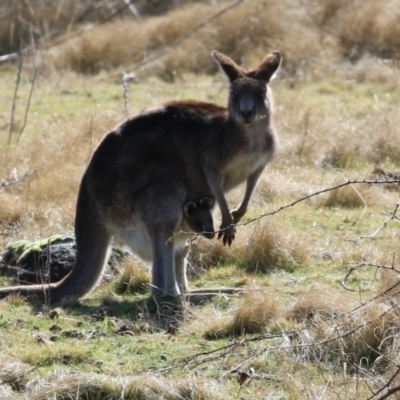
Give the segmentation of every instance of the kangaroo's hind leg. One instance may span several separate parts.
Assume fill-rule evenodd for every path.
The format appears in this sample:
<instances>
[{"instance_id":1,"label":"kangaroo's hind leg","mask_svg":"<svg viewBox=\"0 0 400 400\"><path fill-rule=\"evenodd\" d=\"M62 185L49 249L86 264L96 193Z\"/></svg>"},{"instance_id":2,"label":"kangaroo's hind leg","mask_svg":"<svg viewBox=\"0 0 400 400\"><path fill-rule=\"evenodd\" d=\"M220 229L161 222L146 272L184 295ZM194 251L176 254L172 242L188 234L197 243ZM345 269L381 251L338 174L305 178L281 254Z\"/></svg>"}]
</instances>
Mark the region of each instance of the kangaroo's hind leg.
<instances>
[{"instance_id":1,"label":"kangaroo's hind leg","mask_svg":"<svg viewBox=\"0 0 400 400\"><path fill-rule=\"evenodd\" d=\"M174 233L177 229L182 219L182 210L185 193L177 187L173 187L170 183L159 183L153 185L141 193L135 204L135 216L140 219L141 224L147 232L152 251L152 295L158 296L167 295L176 296L180 294L176 279L175 268L175 244Z\"/></svg>"}]
</instances>

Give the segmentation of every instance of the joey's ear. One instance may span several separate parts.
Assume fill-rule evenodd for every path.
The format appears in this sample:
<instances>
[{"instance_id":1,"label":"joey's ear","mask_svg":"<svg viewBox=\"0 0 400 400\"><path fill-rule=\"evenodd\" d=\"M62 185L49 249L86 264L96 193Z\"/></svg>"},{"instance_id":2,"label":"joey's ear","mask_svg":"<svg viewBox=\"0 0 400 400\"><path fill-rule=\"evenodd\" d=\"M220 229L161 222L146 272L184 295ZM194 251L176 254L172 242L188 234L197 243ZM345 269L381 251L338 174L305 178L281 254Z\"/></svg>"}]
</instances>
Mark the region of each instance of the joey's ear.
<instances>
[{"instance_id":1,"label":"joey's ear","mask_svg":"<svg viewBox=\"0 0 400 400\"><path fill-rule=\"evenodd\" d=\"M245 76L262 81L268 83L271 79L280 66L282 60L282 56L279 51L275 51L266 57L262 62L258 68L250 71Z\"/></svg>"},{"instance_id":2,"label":"joey's ear","mask_svg":"<svg viewBox=\"0 0 400 400\"><path fill-rule=\"evenodd\" d=\"M225 55L216 51L213 51L212 54L214 58L217 62L221 68L223 72L227 75L228 78L231 83L237 79L241 77L244 77L244 73L243 69L238 66L232 59Z\"/></svg>"},{"instance_id":3,"label":"joey's ear","mask_svg":"<svg viewBox=\"0 0 400 400\"><path fill-rule=\"evenodd\" d=\"M190 213L196 208L196 203L193 201L189 201L191 202L187 202L184 206L183 212L184 212L185 217L189 217Z\"/></svg>"},{"instance_id":4,"label":"joey's ear","mask_svg":"<svg viewBox=\"0 0 400 400\"><path fill-rule=\"evenodd\" d=\"M211 195L207 195L209 196L205 196L200 199L200 204L209 208L210 209L212 209L214 207L215 201L215 197Z\"/></svg>"}]
</instances>

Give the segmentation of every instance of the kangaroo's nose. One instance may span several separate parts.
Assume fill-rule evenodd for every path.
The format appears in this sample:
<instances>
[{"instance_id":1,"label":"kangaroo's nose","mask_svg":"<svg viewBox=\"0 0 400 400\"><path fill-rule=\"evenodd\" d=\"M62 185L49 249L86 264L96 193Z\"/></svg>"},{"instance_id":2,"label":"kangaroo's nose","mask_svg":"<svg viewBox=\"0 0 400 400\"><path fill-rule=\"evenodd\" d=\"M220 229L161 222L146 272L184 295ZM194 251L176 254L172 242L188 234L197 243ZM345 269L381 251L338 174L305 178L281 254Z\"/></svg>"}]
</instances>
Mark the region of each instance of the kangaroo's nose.
<instances>
[{"instance_id":1,"label":"kangaroo's nose","mask_svg":"<svg viewBox=\"0 0 400 400\"><path fill-rule=\"evenodd\" d=\"M252 109L243 109L241 110L241 114L242 118L246 121L250 121L251 120L253 116L253 112Z\"/></svg>"}]
</instances>

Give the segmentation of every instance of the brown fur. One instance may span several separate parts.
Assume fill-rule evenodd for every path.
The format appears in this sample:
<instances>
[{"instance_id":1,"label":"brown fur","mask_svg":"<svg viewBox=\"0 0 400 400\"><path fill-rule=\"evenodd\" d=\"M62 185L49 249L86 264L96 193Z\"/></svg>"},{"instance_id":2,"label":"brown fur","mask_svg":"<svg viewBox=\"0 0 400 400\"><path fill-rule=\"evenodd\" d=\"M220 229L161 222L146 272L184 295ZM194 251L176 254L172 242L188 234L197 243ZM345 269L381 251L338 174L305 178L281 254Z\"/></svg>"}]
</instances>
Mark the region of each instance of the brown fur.
<instances>
[{"instance_id":1,"label":"brown fur","mask_svg":"<svg viewBox=\"0 0 400 400\"><path fill-rule=\"evenodd\" d=\"M75 224L77 247L77 260L71 273L60 282L50 286L48 291L51 300L58 301L68 298L76 299L85 295L94 287L101 276L111 238L127 243L134 252L146 260L152 260L152 295L177 295L188 291L186 276L184 245L188 236L176 234L181 230L191 231L188 221L182 213L185 204L192 201L197 202L206 195L214 196L220 208L222 216L221 233L224 244L231 244L235 236L235 228L233 224L238 222L246 212L250 198L264 168L274 155L276 140L270 113L271 98L266 85L280 66L281 57L279 52L275 52L267 57L257 69L246 71L239 67L227 56L214 52L214 57L228 77L231 83L228 107L224 108L211 104L193 101L174 101L157 108L146 110L130 118L105 136L94 153L82 179L78 197ZM238 208L230 213L224 193L245 181L246 185L244 197ZM40 294L43 289L37 285L25 288L5 288L0 290L0 296L18 291L24 294Z\"/></svg>"}]
</instances>

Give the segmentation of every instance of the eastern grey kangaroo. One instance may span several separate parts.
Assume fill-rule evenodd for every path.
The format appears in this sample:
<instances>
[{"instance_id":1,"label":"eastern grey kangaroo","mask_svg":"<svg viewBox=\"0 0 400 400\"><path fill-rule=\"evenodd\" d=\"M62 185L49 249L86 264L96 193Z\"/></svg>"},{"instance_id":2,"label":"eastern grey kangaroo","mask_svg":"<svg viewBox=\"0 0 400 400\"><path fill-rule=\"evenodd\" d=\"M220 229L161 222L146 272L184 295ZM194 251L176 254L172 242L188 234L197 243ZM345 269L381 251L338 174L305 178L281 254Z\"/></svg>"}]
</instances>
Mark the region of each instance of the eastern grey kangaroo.
<instances>
[{"instance_id":1,"label":"eastern grey kangaroo","mask_svg":"<svg viewBox=\"0 0 400 400\"><path fill-rule=\"evenodd\" d=\"M278 51L268 55L256 69L246 70L240 67L227 56L214 51L213 55L231 83L227 109L213 104L194 101L173 101L156 108L146 110L130 118L105 136L94 153L82 179L78 197L75 224L77 247L77 258L73 270L61 281L50 286L48 294L51 300L77 299L87 294L96 284L101 276L112 237L125 242L140 256L152 259L152 294L158 296L166 294L176 296L188 291L185 269L185 255L182 247L187 238L176 234L182 221L182 209L186 203L210 194L215 197L222 214L222 222L219 235L225 244L231 244L235 236L235 225L247 211L249 201L262 172L275 153L276 137L271 118L271 97L267 85L281 64L281 55ZM224 193L246 181L245 194L239 207L231 213ZM44 289L37 285L24 288L0 288L0 296L14 292L26 294L40 294Z\"/></svg>"}]
</instances>

